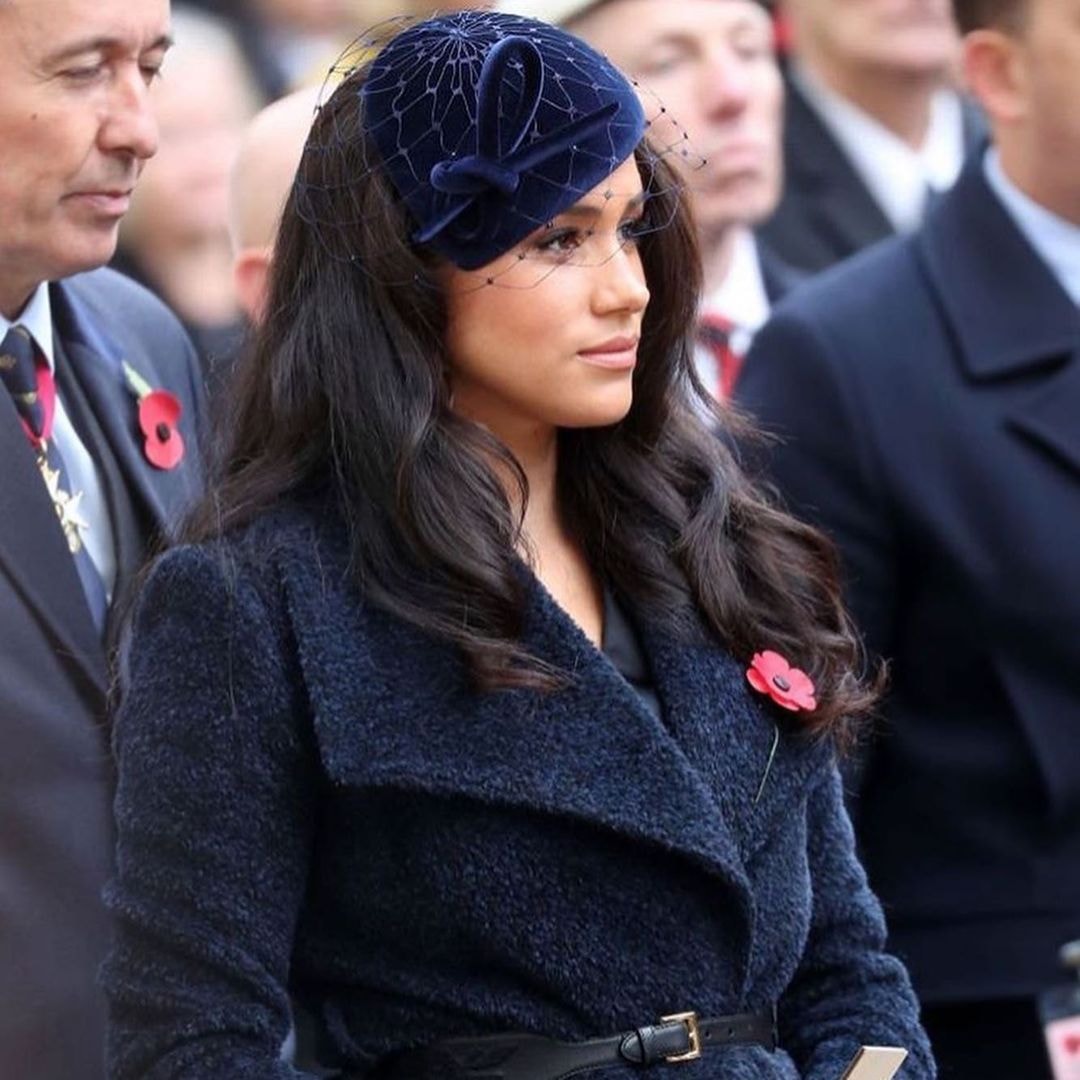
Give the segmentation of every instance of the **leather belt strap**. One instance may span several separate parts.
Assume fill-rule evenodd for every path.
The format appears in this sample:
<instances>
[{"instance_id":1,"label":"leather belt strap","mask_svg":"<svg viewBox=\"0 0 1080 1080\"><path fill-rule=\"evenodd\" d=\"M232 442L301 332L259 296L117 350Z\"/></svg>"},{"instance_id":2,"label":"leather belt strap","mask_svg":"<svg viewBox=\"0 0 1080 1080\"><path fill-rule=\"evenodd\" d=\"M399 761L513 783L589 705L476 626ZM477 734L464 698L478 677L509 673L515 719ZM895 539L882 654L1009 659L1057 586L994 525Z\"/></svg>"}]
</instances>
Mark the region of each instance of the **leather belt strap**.
<instances>
[{"instance_id":1,"label":"leather belt strap","mask_svg":"<svg viewBox=\"0 0 1080 1080\"><path fill-rule=\"evenodd\" d=\"M526 1034L511 1034L443 1040L424 1048L392 1056L367 1076L381 1080L508 1080L564 1080L586 1070L620 1063L640 1067L663 1063L674 1064L695 1061L712 1049L733 1045L759 1045L772 1052L777 1046L775 1006L756 1012L700 1020L693 1012L663 1017L657 1023L609 1037L569 1043Z\"/></svg>"}]
</instances>

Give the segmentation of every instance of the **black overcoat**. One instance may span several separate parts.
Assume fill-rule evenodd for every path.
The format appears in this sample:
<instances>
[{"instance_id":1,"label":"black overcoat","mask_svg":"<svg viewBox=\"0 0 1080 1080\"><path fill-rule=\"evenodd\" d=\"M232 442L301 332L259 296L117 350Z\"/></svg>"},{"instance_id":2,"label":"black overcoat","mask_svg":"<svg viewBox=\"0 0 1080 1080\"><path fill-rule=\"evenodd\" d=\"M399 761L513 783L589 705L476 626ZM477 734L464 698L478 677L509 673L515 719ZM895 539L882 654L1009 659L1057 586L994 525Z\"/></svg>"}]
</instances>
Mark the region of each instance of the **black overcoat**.
<instances>
[{"instance_id":1,"label":"black overcoat","mask_svg":"<svg viewBox=\"0 0 1080 1080\"><path fill-rule=\"evenodd\" d=\"M903 967L881 951L883 920L856 861L830 746L782 731L775 752L776 718L748 688L742 666L704 638L681 643L638 619L666 721L662 722L528 572L524 641L530 649L572 676L568 688L545 696L530 690L475 693L457 652L361 601L349 581L340 526L297 508L276 513L241 538L208 548L176 548L157 564L139 604L126 673L128 692L117 721L119 876L111 895L120 936L106 973L112 1008L111 1075L117 1080L211 1077L269 1080L300 1075L277 1056L289 1025L289 991L323 1022L337 1060L359 1069L390 1050L454 1035L520 1030L576 1039L626 1030L676 1010L728 1015L778 1002L784 1053L742 1047L711 1055L679 1075L700 1080L835 1080L860 1043L898 1043L914 1051L903 1080L925 1080L934 1074Z\"/></svg>"},{"instance_id":2,"label":"black overcoat","mask_svg":"<svg viewBox=\"0 0 1080 1080\"><path fill-rule=\"evenodd\" d=\"M993 194L978 154L918 235L877 248L798 291L756 338L737 390L741 402L783 439L772 455L773 474L798 511L831 531L842 547L852 605L872 650L892 660L892 689L885 708L886 728L872 750L854 809L872 883L885 902L894 946L909 962L919 995L931 1002L1025 997L1058 980L1057 947L1080 935L1080 425L1080 312Z\"/></svg>"}]
</instances>

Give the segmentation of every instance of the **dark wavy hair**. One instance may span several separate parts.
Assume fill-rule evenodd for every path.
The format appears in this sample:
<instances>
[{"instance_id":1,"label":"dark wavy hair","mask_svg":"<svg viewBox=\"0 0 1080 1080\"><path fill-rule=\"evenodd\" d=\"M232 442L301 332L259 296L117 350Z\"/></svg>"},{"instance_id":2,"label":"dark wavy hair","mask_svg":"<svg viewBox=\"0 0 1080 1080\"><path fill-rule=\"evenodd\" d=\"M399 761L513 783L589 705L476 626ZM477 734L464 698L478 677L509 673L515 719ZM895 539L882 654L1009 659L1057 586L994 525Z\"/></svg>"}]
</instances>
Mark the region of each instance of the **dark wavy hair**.
<instances>
[{"instance_id":1,"label":"dark wavy hair","mask_svg":"<svg viewBox=\"0 0 1080 1080\"><path fill-rule=\"evenodd\" d=\"M548 668L519 644L525 587L519 559L523 517L498 476L514 475L525 504L527 480L506 446L451 410L444 352L446 310L434 259L410 243L411 222L380 169L369 169L375 150L364 138L360 71L344 82L320 110L280 226L265 319L235 377L210 493L188 522L184 539L203 542L243 525L283 500L330 491L349 535L352 574L365 599L462 650L477 686L556 688L565 675ZM874 700L874 690L859 679L860 650L841 603L834 550L820 534L783 513L747 481L727 446L703 420L711 406L691 363L701 276L694 232L674 173L643 145L636 156L650 195L647 212L667 225L641 237L641 255L651 298L643 323L632 405L625 419L609 428L560 431L557 484L560 509L598 575L652 620L681 634L699 633L702 622L742 661L770 647L808 671L817 686L818 709L798 717L808 729L841 737Z\"/></svg>"}]
</instances>

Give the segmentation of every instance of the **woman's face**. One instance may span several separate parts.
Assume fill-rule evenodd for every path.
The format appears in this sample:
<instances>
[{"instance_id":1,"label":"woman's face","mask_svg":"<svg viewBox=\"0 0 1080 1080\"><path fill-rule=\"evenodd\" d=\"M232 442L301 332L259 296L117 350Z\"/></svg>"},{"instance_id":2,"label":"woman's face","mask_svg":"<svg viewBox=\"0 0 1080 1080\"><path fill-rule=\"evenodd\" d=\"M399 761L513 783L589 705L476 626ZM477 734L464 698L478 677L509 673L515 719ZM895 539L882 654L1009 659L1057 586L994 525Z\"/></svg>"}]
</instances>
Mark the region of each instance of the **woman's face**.
<instances>
[{"instance_id":1,"label":"woman's face","mask_svg":"<svg viewBox=\"0 0 1080 1080\"><path fill-rule=\"evenodd\" d=\"M448 313L447 352L454 411L484 425L512 447L522 437L533 439L546 428L610 426L629 412L642 319L649 297L637 242L643 211L643 188L634 158L629 159L580 201L498 260L474 272L451 268L445 280Z\"/></svg>"}]
</instances>

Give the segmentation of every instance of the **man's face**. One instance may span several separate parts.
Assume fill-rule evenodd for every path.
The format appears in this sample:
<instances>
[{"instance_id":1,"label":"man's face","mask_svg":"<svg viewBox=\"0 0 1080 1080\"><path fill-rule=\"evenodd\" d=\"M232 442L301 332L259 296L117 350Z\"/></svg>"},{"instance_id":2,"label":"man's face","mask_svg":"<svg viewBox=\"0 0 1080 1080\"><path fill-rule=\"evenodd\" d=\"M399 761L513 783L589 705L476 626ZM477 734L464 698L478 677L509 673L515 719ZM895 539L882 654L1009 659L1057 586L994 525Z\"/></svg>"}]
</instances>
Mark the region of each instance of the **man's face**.
<instances>
[{"instance_id":1,"label":"man's face","mask_svg":"<svg viewBox=\"0 0 1080 1080\"><path fill-rule=\"evenodd\" d=\"M161 64L168 44L169 0L8 0L0 6L0 71L4 72L0 101L0 145L4 156L0 174L0 311L15 316L37 284L103 265L114 253L118 227L143 164L157 147L157 129L148 105L148 88Z\"/></svg>"},{"instance_id":2,"label":"man's face","mask_svg":"<svg viewBox=\"0 0 1080 1080\"><path fill-rule=\"evenodd\" d=\"M949 0L786 0L796 33L795 48L798 53L802 39L810 38L815 51L828 65L912 74L946 74L956 59L958 43Z\"/></svg>"},{"instance_id":3,"label":"man's face","mask_svg":"<svg viewBox=\"0 0 1080 1080\"><path fill-rule=\"evenodd\" d=\"M1021 115L1020 122L1024 128L1023 157L1029 193L1050 210L1080 226L1080 0L1027 0L1024 20L1015 37Z\"/></svg>"},{"instance_id":4,"label":"man's face","mask_svg":"<svg viewBox=\"0 0 1080 1080\"><path fill-rule=\"evenodd\" d=\"M694 153L707 159L707 165L688 174L696 219L706 238L735 224L755 224L770 215L779 198L781 185L781 132L783 88L775 58L773 28L767 12L753 0L608 0L571 24L570 29L609 57L618 67L641 83L646 113L655 111L654 94L688 136Z\"/></svg>"}]
</instances>

